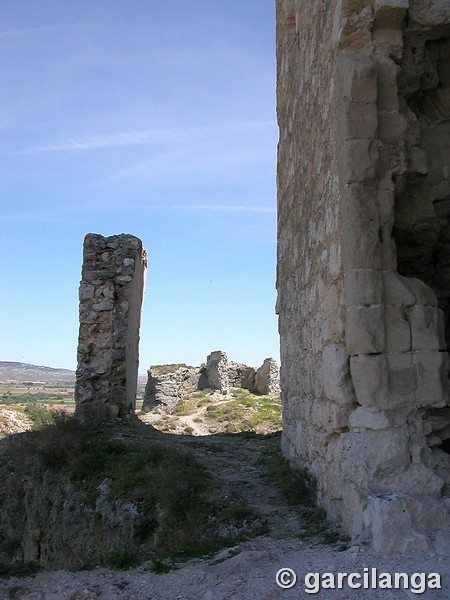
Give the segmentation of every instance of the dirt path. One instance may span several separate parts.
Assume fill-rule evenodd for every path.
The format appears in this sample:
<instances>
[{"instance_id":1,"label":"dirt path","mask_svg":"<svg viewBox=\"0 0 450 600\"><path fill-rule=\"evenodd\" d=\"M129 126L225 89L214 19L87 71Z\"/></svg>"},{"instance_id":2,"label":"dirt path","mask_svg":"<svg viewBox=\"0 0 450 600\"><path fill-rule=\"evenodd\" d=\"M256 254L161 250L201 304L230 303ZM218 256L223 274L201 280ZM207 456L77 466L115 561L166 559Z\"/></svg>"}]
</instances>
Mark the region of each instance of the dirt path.
<instances>
[{"instance_id":1,"label":"dirt path","mask_svg":"<svg viewBox=\"0 0 450 600\"><path fill-rule=\"evenodd\" d=\"M173 572L158 575L151 572L148 563L127 571L115 571L102 568L74 573L63 571L38 573L35 577L17 578L0 581L0 600L263 600L316 598L346 600L357 598L376 600L404 600L417 597L411 590L349 589L348 585L340 589L323 589L314 594L306 592L305 576L309 573L362 573L373 567L388 573L404 572L410 575L416 572L439 572L442 576L442 585L445 589L428 591L418 597L436 600L450 600L450 569L447 558L427 555L381 559L366 548L357 546L342 552L333 547L324 545L315 540L302 541L299 536L302 530L302 522L296 510L287 504L283 495L265 478L260 456L267 448L278 443L277 436L214 435L198 437L167 435L145 426L139 434L160 439L170 437L174 442L193 451L198 459L221 480L221 495L231 494L244 500L267 521L268 531L265 535L252 539L220 552L213 557L181 563ZM276 573L287 566L297 574L297 583L292 589L281 589L276 582ZM314 579L310 579L309 584L314 585Z\"/></svg>"}]
</instances>

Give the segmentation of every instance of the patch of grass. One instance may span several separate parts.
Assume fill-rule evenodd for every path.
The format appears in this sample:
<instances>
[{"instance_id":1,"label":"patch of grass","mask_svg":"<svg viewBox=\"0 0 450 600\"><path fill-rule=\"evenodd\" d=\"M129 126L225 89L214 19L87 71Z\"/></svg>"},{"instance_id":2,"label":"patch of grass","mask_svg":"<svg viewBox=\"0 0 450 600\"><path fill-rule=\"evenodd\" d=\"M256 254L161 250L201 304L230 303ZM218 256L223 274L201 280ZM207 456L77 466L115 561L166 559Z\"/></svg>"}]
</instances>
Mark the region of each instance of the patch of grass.
<instances>
[{"instance_id":1,"label":"patch of grass","mask_svg":"<svg viewBox=\"0 0 450 600\"><path fill-rule=\"evenodd\" d=\"M150 569L153 573L160 574L168 573L174 569L174 564L171 562L159 559L160 558L153 558L151 562L151 567Z\"/></svg>"},{"instance_id":2,"label":"patch of grass","mask_svg":"<svg viewBox=\"0 0 450 600\"><path fill-rule=\"evenodd\" d=\"M176 371L181 368L194 368L184 363L172 363L174 364L154 365L149 368L154 376L159 376L175 372Z\"/></svg>"},{"instance_id":3,"label":"patch of grass","mask_svg":"<svg viewBox=\"0 0 450 600\"><path fill-rule=\"evenodd\" d=\"M11 454L6 458L25 476L44 470L59 473L70 480L76 489L85 493L86 503L94 508L101 494L113 502L117 499L125 502L136 511L136 530L133 538L111 549L106 560L107 565L117 569L129 568L151 557L160 561L200 556L235 543L239 539L258 533L261 524L257 516L236 500L230 499L224 503L213 475L195 460L193 454L181 449L175 444L147 438L133 425L117 427L110 422L80 422L77 418L63 414L56 416L55 423L21 435L20 439L7 451ZM93 511L93 519L98 519L98 528L102 526L102 515Z\"/></svg>"},{"instance_id":4,"label":"patch of grass","mask_svg":"<svg viewBox=\"0 0 450 600\"><path fill-rule=\"evenodd\" d=\"M172 415L183 416L189 416L204 406L210 404L210 396L214 390L209 389L205 389L193 393L192 395L185 399L180 401L175 408Z\"/></svg>"},{"instance_id":5,"label":"patch of grass","mask_svg":"<svg viewBox=\"0 0 450 600\"><path fill-rule=\"evenodd\" d=\"M33 429L38 429L44 426L50 425L55 422L56 414L55 410L46 408L37 403L29 403L24 407L24 412L31 420L33 424Z\"/></svg>"},{"instance_id":6,"label":"patch of grass","mask_svg":"<svg viewBox=\"0 0 450 600\"><path fill-rule=\"evenodd\" d=\"M275 446L273 443L264 450L262 458L268 477L272 479L282 490L288 502L293 505L298 505L306 507L315 507L317 491L315 479L306 469L292 467L282 454L278 442Z\"/></svg>"},{"instance_id":7,"label":"patch of grass","mask_svg":"<svg viewBox=\"0 0 450 600\"><path fill-rule=\"evenodd\" d=\"M282 454L278 436L272 440L263 453L262 460L265 467L267 476L273 480L282 490L289 503L299 507L305 526L305 532L301 535L302 539L307 539L315 537L322 543L337 546L337 550L344 550L348 548L349 539L329 526L325 510L317 505L317 485L314 477L305 469L292 467Z\"/></svg>"},{"instance_id":8,"label":"patch of grass","mask_svg":"<svg viewBox=\"0 0 450 600\"><path fill-rule=\"evenodd\" d=\"M110 568L118 570L125 570L136 566L142 561L138 547L129 543L124 543L121 547L114 550L109 555L107 563Z\"/></svg>"},{"instance_id":9,"label":"patch of grass","mask_svg":"<svg viewBox=\"0 0 450 600\"><path fill-rule=\"evenodd\" d=\"M0 578L7 579L14 577L25 577L33 575L39 571L39 567L37 565L29 563L17 563L12 565L8 565L0 564Z\"/></svg>"},{"instance_id":10,"label":"patch of grass","mask_svg":"<svg viewBox=\"0 0 450 600\"><path fill-rule=\"evenodd\" d=\"M208 421L226 425L225 432L234 433L245 431L254 431L258 432L277 431L281 429L281 418L282 408L280 403L272 397L259 395L244 389L236 388L232 390L232 399L214 403L206 408L205 417Z\"/></svg>"}]
</instances>

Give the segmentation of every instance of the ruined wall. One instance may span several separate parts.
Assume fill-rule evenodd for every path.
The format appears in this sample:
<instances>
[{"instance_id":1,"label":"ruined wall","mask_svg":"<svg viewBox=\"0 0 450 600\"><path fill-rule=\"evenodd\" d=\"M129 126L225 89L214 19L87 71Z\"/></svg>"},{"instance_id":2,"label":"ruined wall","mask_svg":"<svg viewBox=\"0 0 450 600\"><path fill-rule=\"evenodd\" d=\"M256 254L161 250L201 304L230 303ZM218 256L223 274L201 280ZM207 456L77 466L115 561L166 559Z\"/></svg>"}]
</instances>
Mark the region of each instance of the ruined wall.
<instances>
[{"instance_id":1,"label":"ruined wall","mask_svg":"<svg viewBox=\"0 0 450 600\"><path fill-rule=\"evenodd\" d=\"M184 364L162 365L151 366L148 370L148 377L142 409L145 413L156 408L171 413L179 403L184 401L194 392L205 389L212 389L227 397L231 392L232 388L243 388L255 393L279 397L280 392L279 379L279 370L276 361L272 358L265 359L262 366L257 370L247 365L229 361L226 352L219 350L208 355L206 363L198 367L191 367Z\"/></svg>"},{"instance_id":2,"label":"ruined wall","mask_svg":"<svg viewBox=\"0 0 450 600\"><path fill-rule=\"evenodd\" d=\"M446 224L441 216L447 203L449 174L442 161L442 149L448 148L448 117L441 105L448 101L445 61L448 56L449 9L444 1L423 3L405 0L310 0L277 0L278 119L280 130L278 161L278 307L281 342L281 382L284 411L283 450L293 463L307 464L318 478L319 501L355 540L372 540L376 549L385 552L431 547L447 553L449 528L449 455L445 452L448 429L448 355L446 351L444 317L429 279L407 267L417 261L397 258L395 239L401 256L411 257L411 246L416 247L412 227L406 232L404 215L411 214L410 200L418 176L426 179L420 211L427 212L435 242L433 261L445 266L445 250L436 261L436 244L445 249ZM432 123L439 128L438 144L426 146L430 123L418 125L417 104L438 104L440 114ZM423 99L422 89L433 90L433 101ZM436 434L434 450L430 446L430 433ZM427 73L435 73L433 83L427 83Z\"/></svg>"},{"instance_id":3,"label":"ruined wall","mask_svg":"<svg viewBox=\"0 0 450 600\"><path fill-rule=\"evenodd\" d=\"M137 385L139 332L147 259L146 253L139 238L125 234L107 237L95 234L87 234L84 243L82 278L79 289L80 307L80 323L75 395L78 410L92 406L99 411L106 406L112 415L123 417L134 411Z\"/></svg>"}]
</instances>

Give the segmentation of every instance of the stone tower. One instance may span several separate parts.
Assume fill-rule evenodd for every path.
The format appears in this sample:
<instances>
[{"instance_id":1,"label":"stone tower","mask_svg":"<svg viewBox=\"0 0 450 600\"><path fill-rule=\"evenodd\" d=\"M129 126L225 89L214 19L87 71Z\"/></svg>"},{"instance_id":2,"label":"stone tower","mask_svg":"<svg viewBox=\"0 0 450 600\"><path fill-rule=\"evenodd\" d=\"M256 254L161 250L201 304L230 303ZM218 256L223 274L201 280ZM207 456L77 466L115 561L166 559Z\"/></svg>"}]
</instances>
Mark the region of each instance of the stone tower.
<instances>
[{"instance_id":1,"label":"stone tower","mask_svg":"<svg viewBox=\"0 0 450 600\"><path fill-rule=\"evenodd\" d=\"M106 406L111 415L122 417L134 412L137 388L139 331L147 261L147 254L138 238L125 234L106 237L95 234L87 234L84 243L82 278L79 289L80 309L80 323L75 394L77 411L87 407L103 412Z\"/></svg>"},{"instance_id":2,"label":"stone tower","mask_svg":"<svg viewBox=\"0 0 450 600\"><path fill-rule=\"evenodd\" d=\"M371 540L380 553L431 548L450 554L450 445L449 368L450 324L450 86L450 5L445 0L277 0L277 106L280 135L278 158L278 229L277 306L281 344L281 383L284 412L283 451L293 463L307 465L318 479L319 502L355 541Z\"/></svg>"}]
</instances>

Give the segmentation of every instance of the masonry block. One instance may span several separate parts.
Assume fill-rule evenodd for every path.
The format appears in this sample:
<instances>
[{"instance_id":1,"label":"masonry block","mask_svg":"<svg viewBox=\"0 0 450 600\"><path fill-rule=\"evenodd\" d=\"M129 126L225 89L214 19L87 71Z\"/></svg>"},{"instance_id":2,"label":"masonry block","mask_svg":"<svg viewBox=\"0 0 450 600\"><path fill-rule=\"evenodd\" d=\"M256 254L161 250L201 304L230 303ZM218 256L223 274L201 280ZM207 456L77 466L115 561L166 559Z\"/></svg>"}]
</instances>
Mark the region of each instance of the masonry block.
<instances>
[{"instance_id":1,"label":"masonry block","mask_svg":"<svg viewBox=\"0 0 450 600\"><path fill-rule=\"evenodd\" d=\"M409 0L375 0L375 12L374 29L378 28L397 29L401 28L409 7Z\"/></svg>"},{"instance_id":2,"label":"masonry block","mask_svg":"<svg viewBox=\"0 0 450 600\"><path fill-rule=\"evenodd\" d=\"M413 358L417 387L415 397L415 404L418 408L427 406L440 407L446 406L448 402L450 389L448 376L449 370L449 356L447 352L432 351L430 352L413 352Z\"/></svg>"},{"instance_id":3,"label":"masonry block","mask_svg":"<svg viewBox=\"0 0 450 600\"><path fill-rule=\"evenodd\" d=\"M410 318L411 322L412 340L413 349L418 351L437 350L444 350L446 347L445 336L445 325L443 311L437 307L420 305L416 305L411 308L411 314Z\"/></svg>"},{"instance_id":4,"label":"masonry block","mask_svg":"<svg viewBox=\"0 0 450 600\"><path fill-rule=\"evenodd\" d=\"M377 201L377 193L374 187L360 183L353 183L343 186L342 191L342 196L341 213L344 220L352 219L374 221L378 222L379 216Z\"/></svg>"},{"instance_id":5,"label":"masonry block","mask_svg":"<svg viewBox=\"0 0 450 600\"><path fill-rule=\"evenodd\" d=\"M385 355L366 355L352 356L350 359L350 366L353 383L358 403L365 407L384 407L389 406L389 386L387 362Z\"/></svg>"},{"instance_id":6,"label":"masonry block","mask_svg":"<svg viewBox=\"0 0 450 600\"><path fill-rule=\"evenodd\" d=\"M385 345L385 335L383 323L383 306L371 306L373 307L355 308L351 308L346 311L346 327L345 329L347 350L350 355L379 353L384 351Z\"/></svg>"},{"instance_id":7,"label":"masonry block","mask_svg":"<svg viewBox=\"0 0 450 600\"><path fill-rule=\"evenodd\" d=\"M372 408L359 407L350 415L349 422L350 426L356 429L369 429L376 430L387 429L391 427L391 424L385 412Z\"/></svg>"},{"instance_id":8,"label":"masonry block","mask_svg":"<svg viewBox=\"0 0 450 600\"><path fill-rule=\"evenodd\" d=\"M338 68L340 101L346 103L350 101L361 103L372 103L376 102L377 96L377 70L371 57L355 51L343 51L339 54L337 64Z\"/></svg>"},{"instance_id":9,"label":"masonry block","mask_svg":"<svg viewBox=\"0 0 450 600\"><path fill-rule=\"evenodd\" d=\"M365 103L351 102L347 105L344 105L341 110L342 118L341 124L343 136L345 140L362 139L372 139L376 137L378 124L377 113L377 107L375 103Z\"/></svg>"},{"instance_id":10,"label":"masonry block","mask_svg":"<svg viewBox=\"0 0 450 600\"><path fill-rule=\"evenodd\" d=\"M342 251L341 253L344 272L357 269L381 269L382 265L381 249L380 230L378 222L369 220L349 219L344 222L344 234L342 240Z\"/></svg>"},{"instance_id":11,"label":"masonry block","mask_svg":"<svg viewBox=\"0 0 450 600\"><path fill-rule=\"evenodd\" d=\"M354 403L356 399L354 390L350 375L349 358L344 345L334 343L325 347L322 354L322 360L324 392L326 397L330 400L342 405Z\"/></svg>"},{"instance_id":12,"label":"masonry block","mask_svg":"<svg viewBox=\"0 0 450 600\"><path fill-rule=\"evenodd\" d=\"M403 307L390 307L385 309L386 352L391 352L395 353L400 352L407 352L411 350L411 334L409 316L410 309Z\"/></svg>"},{"instance_id":13,"label":"masonry block","mask_svg":"<svg viewBox=\"0 0 450 600\"><path fill-rule=\"evenodd\" d=\"M413 407L415 402L416 378L416 371L413 362L413 354L404 352L396 354L388 354L387 357L389 388L389 408L396 408L402 406L409 406Z\"/></svg>"},{"instance_id":14,"label":"masonry block","mask_svg":"<svg viewBox=\"0 0 450 600\"><path fill-rule=\"evenodd\" d=\"M342 151L339 155L339 159L342 165L342 176L343 182L347 184L357 182L373 182L376 178L378 163L378 150L376 142L368 139L350 139L344 141Z\"/></svg>"},{"instance_id":15,"label":"masonry block","mask_svg":"<svg viewBox=\"0 0 450 600\"><path fill-rule=\"evenodd\" d=\"M344 290L345 304L348 308L353 307L360 307L374 305L382 303L383 289L383 279L381 271L373 269L359 269L346 272L344 278Z\"/></svg>"},{"instance_id":16,"label":"masonry block","mask_svg":"<svg viewBox=\"0 0 450 600\"><path fill-rule=\"evenodd\" d=\"M396 63L389 58L378 55L375 59L377 71L377 84L378 88L377 97L377 103L379 111L388 112L398 112L399 108L398 89L397 80L400 70Z\"/></svg>"}]
</instances>

